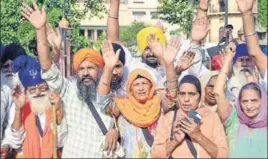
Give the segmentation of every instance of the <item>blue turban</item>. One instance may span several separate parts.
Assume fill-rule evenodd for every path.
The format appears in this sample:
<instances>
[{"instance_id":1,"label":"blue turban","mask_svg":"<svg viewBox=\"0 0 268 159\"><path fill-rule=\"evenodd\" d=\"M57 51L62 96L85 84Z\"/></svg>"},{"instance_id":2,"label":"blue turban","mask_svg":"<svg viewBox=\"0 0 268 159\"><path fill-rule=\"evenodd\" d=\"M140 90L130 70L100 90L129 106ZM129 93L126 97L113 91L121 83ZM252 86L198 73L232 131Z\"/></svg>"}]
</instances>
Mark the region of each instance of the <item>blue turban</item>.
<instances>
[{"instance_id":1,"label":"blue turban","mask_svg":"<svg viewBox=\"0 0 268 159\"><path fill-rule=\"evenodd\" d=\"M265 46L262 51L267 57L268 51L268 46Z\"/></svg>"},{"instance_id":2,"label":"blue turban","mask_svg":"<svg viewBox=\"0 0 268 159\"><path fill-rule=\"evenodd\" d=\"M249 56L248 50L246 44L245 43L237 45L236 50L235 56L233 58L233 65L239 57L245 56Z\"/></svg>"},{"instance_id":3,"label":"blue turban","mask_svg":"<svg viewBox=\"0 0 268 159\"><path fill-rule=\"evenodd\" d=\"M16 73L18 72L19 78L22 84L25 88L28 87L37 85L43 83L44 81L41 77L41 68L40 64L37 60L30 56L26 55L22 55L20 56L19 56L13 61L12 66L12 70L15 74Z\"/></svg>"}]
</instances>

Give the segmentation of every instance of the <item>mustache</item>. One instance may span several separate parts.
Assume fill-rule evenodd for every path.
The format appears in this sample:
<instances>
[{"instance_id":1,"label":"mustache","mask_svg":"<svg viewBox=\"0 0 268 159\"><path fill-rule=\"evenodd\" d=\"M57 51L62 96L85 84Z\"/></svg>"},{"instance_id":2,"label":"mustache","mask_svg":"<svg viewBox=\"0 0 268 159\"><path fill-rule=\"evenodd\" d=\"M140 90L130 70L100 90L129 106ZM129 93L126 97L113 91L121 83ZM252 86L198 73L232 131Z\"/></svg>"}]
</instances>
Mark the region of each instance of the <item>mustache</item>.
<instances>
[{"instance_id":1,"label":"mustache","mask_svg":"<svg viewBox=\"0 0 268 159\"><path fill-rule=\"evenodd\" d=\"M32 97L35 99L40 98L41 98L47 95L45 94L41 94L37 96Z\"/></svg>"},{"instance_id":2,"label":"mustache","mask_svg":"<svg viewBox=\"0 0 268 159\"><path fill-rule=\"evenodd\" d=\"M83 82L84 80L88 79L95 82L96 81L92 78L93 77L89 75L85 75L79 80Z\"/></svg>"}]
</instances>

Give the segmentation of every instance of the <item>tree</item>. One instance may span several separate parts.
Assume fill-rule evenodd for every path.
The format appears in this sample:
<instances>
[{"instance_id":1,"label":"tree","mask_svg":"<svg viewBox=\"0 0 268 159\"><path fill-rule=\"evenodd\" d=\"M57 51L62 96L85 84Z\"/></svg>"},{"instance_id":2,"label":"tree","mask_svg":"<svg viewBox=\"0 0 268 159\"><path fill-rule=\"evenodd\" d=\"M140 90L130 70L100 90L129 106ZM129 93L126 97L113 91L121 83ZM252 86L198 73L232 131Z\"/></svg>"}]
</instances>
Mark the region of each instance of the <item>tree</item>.
<instances>
[{"instance_id":1,"label":"tree","mask_svg":"<svg viewBox=\"0 0 268 159\"><path fill-rule=\"evenodd\" d=\"M194 11L196 7L196 2L192 5L187 2L189 1L183 0L159 0L159 5L157 9L157 13L161 19L173 25L177 26L176 32L177 31L181 32L187 35L189 35L191 27L191 23L194 15Z\"/></svg>"},{"instance_id":2,"label":"tree","mask_svg":"<svg viewBox=\"0 0 268 159\"><path fill-rule=\"evenodd\" d=\"M120 40L125 46L129 48L129 50L133 53L137 53L138 51L138 50L136 46L137 46L137 42L136 38L139 31L144 28L147 27L144 23L140 22L138 22L134 21L130 26L126 26L120 27Z\"/></svg>"},{"instance_id":3,"label":"tree","mask_svg":"<svg viewBox=\"0 0 268 159\"><path fill-rule=\"evenodd\" d=\"M96 16L102 17L106 10L104 5L98 2L100 0L85 0L82 8L76 3L80 0L38 0L37 3L41 6L43 3L46 7L46 9L48 16L48 21L53 27L57 27L58 23L61 19L63 15L63 8L68 9L67 13L72 15L67 17L70 23L72 28L69 33L71 37L72 43L71 49L72 53L76 52L78 48L89 46L88 40L83 36L79 36L80 24L80 20L84 18L90 18ZM22 6L22 1L16 0L1 0L1 20L0 24L1 30L1 43L6 44L13 42L21 44L24 47L28 54L32 54L31 50L28 48L33 45L31 43L35 37L35 31L29 22L22 18L20 14L20 6ZM31 4L31 0L25 1L29 4Z\"/></svg>"},{"instance_id":4,"label":"tree","mask_svg":"<svg viewBox=\"0 0 268 159\"><path fill-rule=\"evenodd\" d=\"M267 21L268 17L268 1L266 0L259 0L258 3L258 22L262 27L267 28L268 26L268 19Z\"/></svg>"}]
</instances>

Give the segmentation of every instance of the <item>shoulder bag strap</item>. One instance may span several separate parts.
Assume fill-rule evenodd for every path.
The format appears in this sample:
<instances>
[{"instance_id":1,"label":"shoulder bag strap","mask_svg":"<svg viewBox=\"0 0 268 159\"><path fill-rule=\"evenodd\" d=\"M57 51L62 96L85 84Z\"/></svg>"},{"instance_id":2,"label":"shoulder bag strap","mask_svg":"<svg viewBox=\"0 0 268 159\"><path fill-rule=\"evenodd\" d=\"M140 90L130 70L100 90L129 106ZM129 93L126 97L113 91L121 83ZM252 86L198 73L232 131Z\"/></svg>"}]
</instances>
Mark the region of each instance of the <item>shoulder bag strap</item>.
<instances>
[{"instance_id":1,"label":"shoulder bag strap","mask_svg":"<svg viewBox=\"0 0 268 159\"><path fill-rule=\"evenodd\" d=\"M142 132L148 145L151 147L152 147L154 140L154 138L151 134L148 128L142 128Z\"/></svg>"},{"instance_id":2,"label":"shoulder bag strap","mask_svg":"<svg viewBox=\"0 0 268 159\"><path fill-rule=\"evenodd\" d=\"M94 118L97 123L103 134L103 135L107 135L106 134L108 131L100 116L99 115L99 114L94 106L90 100L88 100L90 99L86 100L86 102Z\"/></svg>"}]
</instances>

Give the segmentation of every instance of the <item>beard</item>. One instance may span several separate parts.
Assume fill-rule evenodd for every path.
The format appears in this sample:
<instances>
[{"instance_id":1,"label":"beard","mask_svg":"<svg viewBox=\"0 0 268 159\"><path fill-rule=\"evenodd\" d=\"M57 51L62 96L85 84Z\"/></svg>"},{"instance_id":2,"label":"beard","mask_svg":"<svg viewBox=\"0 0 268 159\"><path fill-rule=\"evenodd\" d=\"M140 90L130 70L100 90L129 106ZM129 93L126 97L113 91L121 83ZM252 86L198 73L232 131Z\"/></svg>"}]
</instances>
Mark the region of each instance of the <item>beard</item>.
<instances>
[{"instance_id":1,"label":"beard","mask_svg":"<svg viewBox=\"0 0 268 159\"><path fill-rule=\"evenodd\" d=\"M158 66L158 62L156 58L157 57L151 56L145 56L147 57L143 57L143 59L144 63L153 68L156 68Z\"/></svg>"},{"instance_id":2,"label":"beard","mask_svg":"<svg viewBox=\"0 0 268 159\"><path fill-rule=\"evenodd\" d=\"M238 67L234 66L233 68L235 76L239 79L240 83L241 85L242 83L242 86L247 83L247 78L245 74L245 72L249 72L251 75L252 69L248 67Z\"/></svg>"},{"instance_id":3,"label":"beard","mask_svg":"<svg viewBox=\"0 0 268 159\"><path fill-rule=\"evenodd\" d=\"M18 73L14 74L15 73L1 73L1 85L6 85L12 89L13 87L14 86L20 84L19 77L18 78Z\"/></svg>"},{"instance_id":4,"label":"beard","mask_svg":"<svg viewBox=\"0 0 268 159\"><path fill-rule=\"evenodd\" d=\"M96 94L97 82L95 81L94 80L90 75L86 75L88 76L84 76L80 79L79 77L77 80L77 87L79 91L79 96L82 100L86 101L88 99L92 100L96 100ZM88 85L84 83L85 79L89 79L90 81L90 83Z\"/></svg>"},{"instance_id":5,"label":"beard","mask_svg":"<svg viewBox=\"0 0 268 159\"><path fill-rule=\"evenodd\" d=\"M120 88L120 84L122 80L122 77L115 76L117 77L113 77L111 81L111 86L110 87L111 91L115 91L119 89Z\"/></svg>"},{"instance_id":6,"label":"beard","mask_svg":"<svg viewBox=\"0 0 268 159\"><path fill-rule=\"evenodd\" d=\"M50 102L48 94L48 91L45 92L38 96L33 96L29 95L31 109L32 111L33 112L37 114L41 113L45 113L46 109L50 107Z\"/></svg>"}]
</instances>

